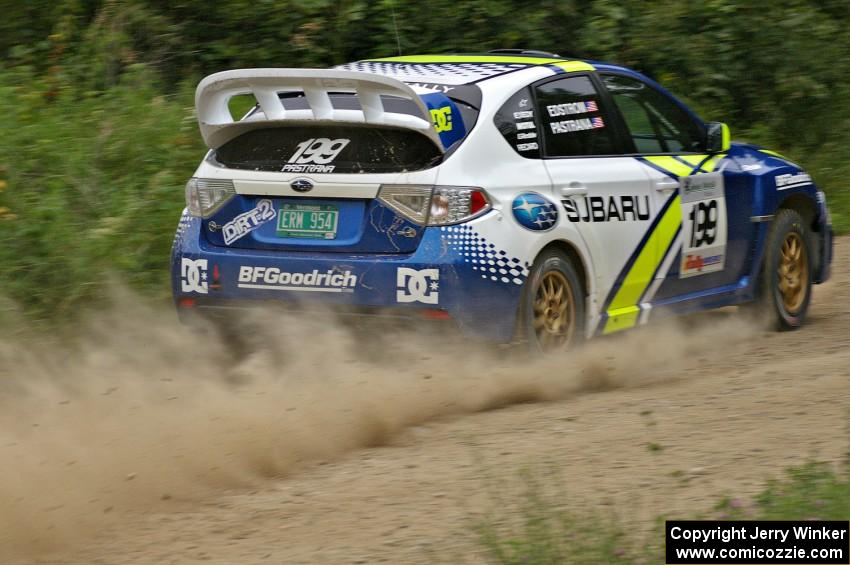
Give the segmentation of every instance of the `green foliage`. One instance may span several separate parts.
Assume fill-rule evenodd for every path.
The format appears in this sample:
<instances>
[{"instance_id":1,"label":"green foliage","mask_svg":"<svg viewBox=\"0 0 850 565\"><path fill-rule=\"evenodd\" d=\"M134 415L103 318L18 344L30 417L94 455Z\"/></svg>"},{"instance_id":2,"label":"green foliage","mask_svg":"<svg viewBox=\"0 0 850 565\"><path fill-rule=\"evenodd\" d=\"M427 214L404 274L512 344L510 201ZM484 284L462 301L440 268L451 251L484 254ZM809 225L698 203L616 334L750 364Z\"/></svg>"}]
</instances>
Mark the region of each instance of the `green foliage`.
<instances>
[{"instance_id":1,"label":"green foliage","mask_svg":"<svg viewBox=\"0 0 850 565\"><path fill-rule=\"evenodd\" d=\"M559 497L548 491L535 473L524 472L519 475L525 490L516 508L500 506L500 515L476 525L474 529L491 562L501 565L540 565L633 563L626 533L612 520L605 521L595 517L578 518L574 511L560 504L560 500L567 500L561 492ZM520 516L520 522L509 525L501 521L511 516Z\"/></svg>"},{"instance_id":2,"label":"green foliage","mask_svg":"<svg viewBox=\"0 0 850 565\"><path fill-rule=\"evenodd\" d=\"M490 562L499 565L548 565L563 564L604 565L620 563L663 563L664 521L659 521L657 530L643 546L616 518L601 521L598 516L583 515L571 508L570 499L551 478L544 482L535 473L523 472L519 477L524 488L521 497L512 503L499 500L497 508L487 520L474 526L478 541L485 550ZM726 497L716 504L714 516L676 517L682 519L793 520L826 520L845 521L850 514L850 468L846 465L839 470L825 463L813 461L799 467L788 469L783 479L770 481L752 501L740 498Z\"/></svg>"},{"instance_id":3,"label":"green foliage","mask_svg":"<svg viewBox=\"0 0 850 565\"><path fill-rule=\"evenodd\" d=\"M615 62L642 70L685 98L707 119L728 122L736 139L762 144L800 161L827 192L837 230L850 230L850 192L844 185L850 169L843 150L850 142L850 41L850 4L842 0L755 0L744 3L733 0L539 0L518 4L510 0L433 0L426 5L402 0L237 0L213 5L199 0L69 0L0 1L5 17L0 23L0 106L5 118L0 124L0 251L2 293L39 317L64 316L71 308L98 293L106 272L116 272L150 293L165 296L168 245L182 200L182 186L203 152L191 112L193 86L202 75L225 69L256 66L325 67L351 60L402 53L478 52L500 47L540 49Z\"/></svg>"},{"instance_id":4,"label":"green foliage","mask_svg":"<svg viewBox=\"0 0 850 565\"><path fill-rule=\"evenodd\" d=\"M4 189L0 194L0 281L4 293L37 317L66 317L73 306L98 296L108 275L115 272L135 286L164 294L167 288L168 253L179 213L183 206L183 186L203 152L192 112L191 92L185 90L169 98L156 92L144 68L129 70L108 94L97 96L82 95L71 85L63 85L48 100L44 81L17 69L0 75L0 152Z\"/></svg>"},{"instance_id":5,"label":"green foliage","mask_svg":"<svg viewBox=\"0 0 850 565\"><path fill-rule=\"evenodd\" d=\"M736 499L727 498L718 503L717 510L733 518L768 520L846 520L850 513L850 470L847 466L840 472L836 472L834 468L822 462L811 461L801 466L788 469L783 479L769 481L765 489L755 498L755 504L749 508Z\"/></svg>"}]
</instances>

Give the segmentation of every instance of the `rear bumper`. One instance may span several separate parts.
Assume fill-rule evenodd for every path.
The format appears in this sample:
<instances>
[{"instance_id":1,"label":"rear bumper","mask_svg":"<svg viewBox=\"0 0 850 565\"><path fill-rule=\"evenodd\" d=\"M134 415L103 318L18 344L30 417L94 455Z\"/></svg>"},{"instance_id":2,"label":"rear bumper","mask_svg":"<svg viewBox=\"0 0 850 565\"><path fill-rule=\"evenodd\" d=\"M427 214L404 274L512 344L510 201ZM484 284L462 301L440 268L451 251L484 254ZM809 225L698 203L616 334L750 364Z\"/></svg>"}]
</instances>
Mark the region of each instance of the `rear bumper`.
<instances>
[{"instance_id":1,"label":"rear bumper","mask_svg":"<svg viewBox=\"0 0 850 565\"><path fill-rule=\"evenodd\" d=\"M427 228L417 250L409 254L362 254L265 251L211 246L201 235L201 221L184 214L179 224L173 247L171 271L173 296L177 306L190 304L196 308L216 312L216 317L226 316L228 311L236 313L240 307L252 307L270 302L336 310L341 313L374 316L407 317L412 323L424 317L440 317L443 311L465 335L502 343L512 341L520 296L528 266L498 250L495 245L484 240L468 225L445 228Z\"/></svg>"}]
</instances>

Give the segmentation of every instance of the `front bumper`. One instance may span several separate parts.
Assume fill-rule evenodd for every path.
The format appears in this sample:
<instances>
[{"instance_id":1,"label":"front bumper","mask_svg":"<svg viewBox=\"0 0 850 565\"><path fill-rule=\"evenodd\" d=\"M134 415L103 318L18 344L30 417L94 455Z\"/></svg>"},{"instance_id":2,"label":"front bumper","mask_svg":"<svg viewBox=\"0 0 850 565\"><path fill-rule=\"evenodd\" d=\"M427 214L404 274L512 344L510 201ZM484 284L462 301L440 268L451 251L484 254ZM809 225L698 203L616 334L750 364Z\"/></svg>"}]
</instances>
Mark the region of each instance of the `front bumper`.
<instances>
[{"instance_id":1,"label":"front bumper","mask_svg":"<svg viewBox=\"0 0 850 565\"><path fill-rule=\"evenodd\" d=\"M426 229L418 249L411 254L360 254L251 250L212 246L202 237L200 220L184 214L177 229L172 255L172 289L176 306L191 304L197 308L221 311L242 304L247 308L264 302L310 304L335 307L341 312L362 311L371 314L394 316L415 309L447 314L465 335L505 344L513 339L519 301L528 266L498 250L495 245L481 238L471 225Z\"/></svg>"}]
</instances>

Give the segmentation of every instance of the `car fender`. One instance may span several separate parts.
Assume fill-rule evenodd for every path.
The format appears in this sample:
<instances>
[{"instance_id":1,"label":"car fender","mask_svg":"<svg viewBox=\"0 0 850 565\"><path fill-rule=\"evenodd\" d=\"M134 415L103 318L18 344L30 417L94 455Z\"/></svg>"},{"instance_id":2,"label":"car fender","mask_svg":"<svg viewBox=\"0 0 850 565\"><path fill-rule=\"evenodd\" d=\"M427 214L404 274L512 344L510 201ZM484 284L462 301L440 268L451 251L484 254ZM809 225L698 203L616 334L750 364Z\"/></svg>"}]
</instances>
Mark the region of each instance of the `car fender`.
<instances>
[{"instance_id":1,"label":"car fender","mask_svg":"<svg viewBox=\"0 0 850 565\"><path fill-rule=\"evenodd\" d=\"M758 224L753 242L753 258L750 275L751 287L754 292L763 259L770 223L781 208L793 208L803 213L817 237L815 281L820 282L827 277L831 253L831 229L824 199L813 179L800 165L773 151L756 146L736 143L730 152L733 167L737 167L749 177L753 193L753 207L749 220Z\"/></svg>"}]
</instances>

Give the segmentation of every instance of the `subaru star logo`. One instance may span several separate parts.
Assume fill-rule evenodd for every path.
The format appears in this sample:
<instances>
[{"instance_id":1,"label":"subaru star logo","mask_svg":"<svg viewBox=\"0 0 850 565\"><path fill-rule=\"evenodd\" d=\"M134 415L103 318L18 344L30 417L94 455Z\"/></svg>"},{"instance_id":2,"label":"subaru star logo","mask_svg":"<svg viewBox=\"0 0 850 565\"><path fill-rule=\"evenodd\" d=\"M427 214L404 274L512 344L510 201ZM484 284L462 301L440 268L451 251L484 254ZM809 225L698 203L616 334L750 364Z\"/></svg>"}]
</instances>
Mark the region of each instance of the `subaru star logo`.
<instances>
[{"instance_id":1,"label":"subaru star logo","mask_svg":"<svg viewBox=\"0 0 850 565\"><path fill-rule=\"evenodd\" d=\"M298 192L308 192L313 189L314 186L312 182L306 179L297 179L292 181L290 185L292 189Z\"/></svg>"},{"instance_id":2,"label":"subaru star logo","mask_svg":"<svg viewBox=\"0 0 850 565\"><path fill-rule=\"evenodd\" d=\"M518 195L514 200L512 206L513 214L518 223L527 229L535 231L545 231L551 229L556 224L558 217L557 207L552 203L537 193L528 192Z\"/></svg>"}]
</instances>

